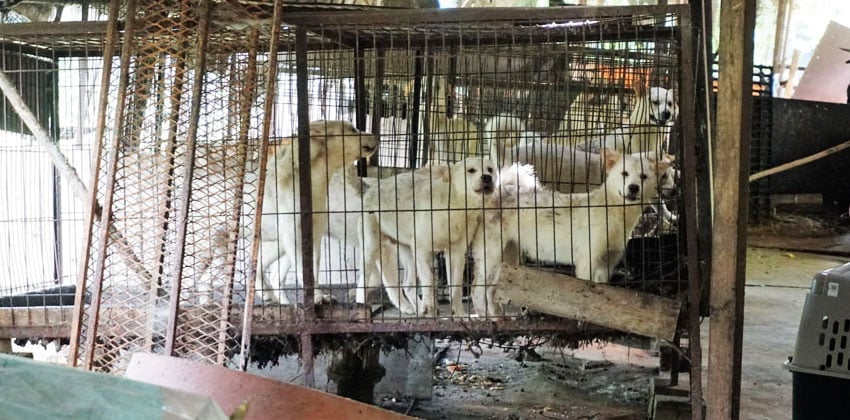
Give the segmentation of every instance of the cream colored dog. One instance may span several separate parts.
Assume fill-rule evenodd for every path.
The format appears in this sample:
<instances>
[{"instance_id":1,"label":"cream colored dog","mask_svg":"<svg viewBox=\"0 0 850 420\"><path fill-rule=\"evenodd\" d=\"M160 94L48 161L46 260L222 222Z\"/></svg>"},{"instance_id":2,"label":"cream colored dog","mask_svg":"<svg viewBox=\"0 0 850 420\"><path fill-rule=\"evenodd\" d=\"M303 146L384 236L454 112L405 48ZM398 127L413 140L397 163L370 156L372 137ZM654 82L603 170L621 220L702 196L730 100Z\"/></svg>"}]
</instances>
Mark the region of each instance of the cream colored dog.
<instances>
[{"instance_id":1,"label":"cream colored dog","mask_svg":"<svg viewBox=\"0 0 850 420\"><path fill-rule=\"evenodd\" d=\"M614 149L623 153L631 153L648 152L665 153L668 149L670 131L678 116L678 107L674 90L670 90L660 87L650 87L641 81L635 85L635 102L629 117L628 125L611 131L605 135L576 146L579 150L598 152L604 148Z\"/></svg>"},{"instance_id":2,"label":"cream colored dog","mask_svg":"<svg viewBox=\"0 0 850 420\"><path fill-rule=\"evenodd\" d=\"M442 176L435 177L422 170L400 174L391 178L382 179L378 188L370 189L364 196L364 201L371 212L363 215L364 252L364 276L366 281L370 280L369 270L381 267L384 285L393 303L404 313L435 314L436 305L432 264L434 253L442 251L446 253L448 284L451 290L451 305L454 315L463 316L466 312L462 302L462 280L467 248L482 218L485 199L493 194L498 181L496 170L487 158L466 158L450 166L449 172L441 171ZM417 301L418 308L400 298L401 293L392 292L401 288L396 273L390 273L383 267L368 266L370 262L377 265L382 264L379 254L386 240L406 246L413 251L422 298L408 296L408 300ZM376 285L363 282L367 288Z\"/></svg>"},{"instance_id":3,"label":"cream colored dog","mask_svg":"<svg viewBox=\"0 0 850 420\"><path fill-rule=\"evenodd\" d=\"M671 164L645 155L625 155L606 148L602 153L607 174L605 184L588 193L563 194L540 187L528 169L508 169L514 172L501 172L500 193L498 207L485 212L485 221L473 239L472 249L476 267L472 292L474 304L479 313L498 314L492 296L492 287L498 282L500 267L506 251L511 245L530 258L539 261L574 265L577 278L603 283L607 282L615 265L619 262L624 252L627 240L637 224L645 207L658 197L658 183Z\"/></svg>"},{"instance_id":4,"label":"cream colored dog","mask_svg":"<svg viewBox=\"0 0 850 420\"><path fill-rule=\"evenodd\" d=\"M331 174L359 158L371 156L377 148L379 139L368 133L362 132L346 121L315 121L310 124L310 168L300 168L298 157L298 142L294 139L290 145L281 145L270 151L266 174L261 232L261 260L257 270L257 286L263 285L263 300L274 302L289 303L282 286L286 275L290 269L299 267L302 253L301 233L300 175L308 173L311 178L312 207L314 214L312 221L314 266L314 275L318 274L321 240L326 231L328 220L324 212L328 212L328 179ZM269 266L280 259L279 270L268 277L264 275ZM322 302L327 297L316 288L315 301Z\"/></svg>"}]
</instances>

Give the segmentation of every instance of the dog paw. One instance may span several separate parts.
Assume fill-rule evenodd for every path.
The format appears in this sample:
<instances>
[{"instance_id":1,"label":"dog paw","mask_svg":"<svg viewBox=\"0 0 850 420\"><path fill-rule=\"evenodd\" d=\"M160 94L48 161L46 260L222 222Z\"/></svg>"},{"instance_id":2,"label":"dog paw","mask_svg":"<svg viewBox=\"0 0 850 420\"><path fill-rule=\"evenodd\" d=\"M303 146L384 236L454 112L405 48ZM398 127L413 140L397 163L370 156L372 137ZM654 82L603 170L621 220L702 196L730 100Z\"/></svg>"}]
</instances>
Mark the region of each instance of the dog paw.
<instances>
[{"instance_id":1,"label":"dog paw","mask_svg":"<svg viewBox=\"0 0 850 420\"><path fill-rule=\"evenodd\" d=\"M462 304L458 305L453 305L452 310L452 316L456 318L463 318L468 317L468 311L467 313L465 306L464 308Z\"/></svg>"},{"instance_id":2,"label":"dog paw","mask_svg":"<svg viewBox=\"0 0 850 420\"><path fill-rule=\"evenodd\" d=\"M279 304L281 303L277 295L274 291L268 290L263 290L262 293L262 298L264 303L273 304Z\"/></svg>"},{"instance_id":3,"label":"dog paw","mask_svg":"<svg viewBox=\"0 0 850 420\"><path fill-rule=\"evenodd\" d=\"M316 305L328 304L335 303L336 299L328 293L319 290L315 290L314 298L313 300Z\"/></svg>"},{"instance_id":4,"label":"dog paw","mask_svg":"<svg viewBox=\"0 0 850 420\"><path fill-rule=\"evenodd\" d=\"M417 314L417 307L413 305L408 302L402 301L400 304L399 309L402 314L407 315L413 315Z\"/></svg>"}]
</instances>

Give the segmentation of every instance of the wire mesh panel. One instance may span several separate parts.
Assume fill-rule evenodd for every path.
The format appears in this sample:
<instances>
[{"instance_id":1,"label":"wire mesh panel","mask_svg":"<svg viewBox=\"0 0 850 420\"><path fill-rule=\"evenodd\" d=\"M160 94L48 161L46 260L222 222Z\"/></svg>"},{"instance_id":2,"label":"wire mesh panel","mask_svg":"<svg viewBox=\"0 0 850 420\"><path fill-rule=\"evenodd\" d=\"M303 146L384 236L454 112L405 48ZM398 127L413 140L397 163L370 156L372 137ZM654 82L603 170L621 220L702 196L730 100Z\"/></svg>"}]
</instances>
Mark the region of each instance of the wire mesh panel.
<instances>
[{"instance_id":1,"label":"wire mesh panel","mask_svg":"<svg viewBox=\"0 0 850 420\"><path fill-rule=\"evenodd\" d=\"M76 358L88 367L119 372L129 353L140 350L162 352L224 365L239 342L240 313L246 302L253 220L257 201L256 162L263 95L257 87L263 80L268 55L260 53L260 45L268 45L270 15L263 8L216 2L142 2L126 4L128 19L121 36L120 65L115 67L112 79L104 82L118 93L104 100L106 120L97 181L97 202L104 207L100 221L93 219L85 282L93 302L80 312Z\"/></svg>"},{"instance_id":2,"label":"wire mesh panel","mask_svg":"<svg viewBox=\"0 0 850 420\"><path fill-rule=\"evenodd\" d=\"M678 228L686 211L678 166L693 137L686 129L670 135L679 117L677 92L691 89L682 85L683 51L680 28L685 7L628 8L425 12L316 13L286 14L282 36L295 40L294 50L282 53L278 109L291 109L291 120L347 119L381 139L371 167L318 168L330 178L329 184L311 183L326 192L327 207L313 205L312 217L327 219L312 238L324 236L324 247L317 255L316 294L335 299L338 304L316 306L321 323L303 324L266 300L261 313L275 314L274 332L296 334L345 332L438 331L551 328L551 324L528 324L516 307L503 307L493 296L502 260L519 259L526 265L561 270L583 279L608 283L680 299L686 285L684 232ZM262 287L279 287L309 309L313 303L300 300L311 286L295 269L270 267L262 275L286 280ZM513 162L534 165L524 169L511 168Z\"/></svg>"},{"instance_id":3,"label":"wire mesh panel","mask_svg":"<svg viewBox=\"0 0 850 420\"><path fill-rule=\"evenodd\" d=\"M5 198L0 210L0 306L0 334L21 337L67 337L75 294L75 287L82 254L79 245L85 230L85 207L88 197L78 186L91 177L91 162L97 111L98 82L102 69L101 45L103 40L102 24L97 22L76 22L68 25L79 28L85 26L91 30L80 32L59 30L50 35L36 23L26 23L23 18L10 12L3 17L7 23L0 25L0 54L3 58L0 70L21 100L18 104L8 95L0 96L0 192ZM46 138L39 138L24 122L18 111L19 107L29 109L46 134ZM80 19L79 10L70 10L66 17ZM97 19L93 11L87 18Z\"/></svg>"}]
</instances>

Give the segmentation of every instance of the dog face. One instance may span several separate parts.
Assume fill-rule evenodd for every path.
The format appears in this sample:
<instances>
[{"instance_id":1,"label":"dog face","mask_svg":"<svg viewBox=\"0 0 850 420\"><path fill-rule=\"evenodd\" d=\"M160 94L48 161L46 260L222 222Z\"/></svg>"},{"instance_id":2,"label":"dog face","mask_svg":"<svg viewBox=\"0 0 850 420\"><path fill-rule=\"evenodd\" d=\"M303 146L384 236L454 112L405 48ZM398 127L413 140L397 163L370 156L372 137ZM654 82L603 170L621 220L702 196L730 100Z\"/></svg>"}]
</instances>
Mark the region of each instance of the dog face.
<instances>
[{"instance_id":1,"label":"dog face","mask_svg":"<svg viewBox=\"0 0 850 420\"><path fill-rule=\"evenodd\" d=\"M670 90L660 87L650 87L642 83L638 83L635 88L637 101L631 119L631 124L637 124L654 125L660 127L668 127L673 125L678 116L678 107L674 90Z\"/></svg>"},{"instance_id":2,"label":"dog face","mask_svg":"<svg viewBox=\"0 0 850 420\"><path fill-rule=\"evenodd\" d=\"M659 181L671 167L671 162L663 160L659 161L654 157L643 154L623 154L611 149L604 149L602 153L607 173L605 186L609 192L622 197L626 204L633 204L640 203L654 199L658 197Z\"/></svg>"},{"instance_id":3,"label":"dog face","mask_svg":"<svg viewBox=\"0 0 850 420\"><path fill-rule=\"evenodd\" d=\"M494 192L498 181L498 174L489 158L485 157L471 157L453 164L449 173L453 188L458 191L462 191L468 196L488 196Z\"/></svg>"},{"instance_id":4,"label":"dog face","mask_svg":"<svg viewBox=\"0 0 850 420\"><path fill-rule=\"evenodd\" d=\"M369 157L377 150L378 139L371 134L359 130L350 123L346 121L320 120L310 123L311 153L311 160L325 156L334 170L361 157Z\"/></svg>"},{"instance_id":5,"label":"dog face","mask_svg":"<svg viewBox=\"0 0 850 420\"><path fill-rule=\"evenodd\" d=\"M667 154L664 155L663 162L667 162L671 164L664 172L659 175L658 182L658 189L659 187L661 197L670 197L675 193L676 181L680 176L680 171L672 166L672 164L675 160L675 156Z\"/></svg>"}]
</instances>

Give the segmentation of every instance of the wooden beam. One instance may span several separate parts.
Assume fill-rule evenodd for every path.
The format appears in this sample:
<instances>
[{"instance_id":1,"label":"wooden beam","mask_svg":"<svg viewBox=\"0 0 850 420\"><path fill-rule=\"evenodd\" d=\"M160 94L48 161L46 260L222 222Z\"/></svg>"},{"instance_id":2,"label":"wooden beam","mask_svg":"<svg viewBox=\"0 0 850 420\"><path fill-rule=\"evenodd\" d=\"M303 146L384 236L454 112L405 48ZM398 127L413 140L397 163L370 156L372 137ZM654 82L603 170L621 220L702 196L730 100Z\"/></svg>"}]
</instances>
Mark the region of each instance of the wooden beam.
<instances>
[{"instance_id":1,"label":"wooden beam","mask_svg":"<svg viewBox=\"0 0 850 420\"><path fill-rule=\"evenodd\" d=\"M672 341L675 334L680 308L680 302L659 296L582 280L562 274L530 267L503 265L499 282L496 287L495 300L500 303L520 306L551 315L579 320L636 334Z\"/></svg>"},{"instance_id":2,"label":"wooden beam","mask_svg":"<svg viewBox=\"0 0 850 420\"><path fill-rule=\"evenodd\" d=\"M720 14L719 63L720 67L717 112L718 127L714 152L714 222L712 236L712 271L711 278L709 355L707 397L707 419L738 419L740 399L746 247L747 203L752 102L753 38L756 0L722 0Z\"/></svg>"}]
</instances>

